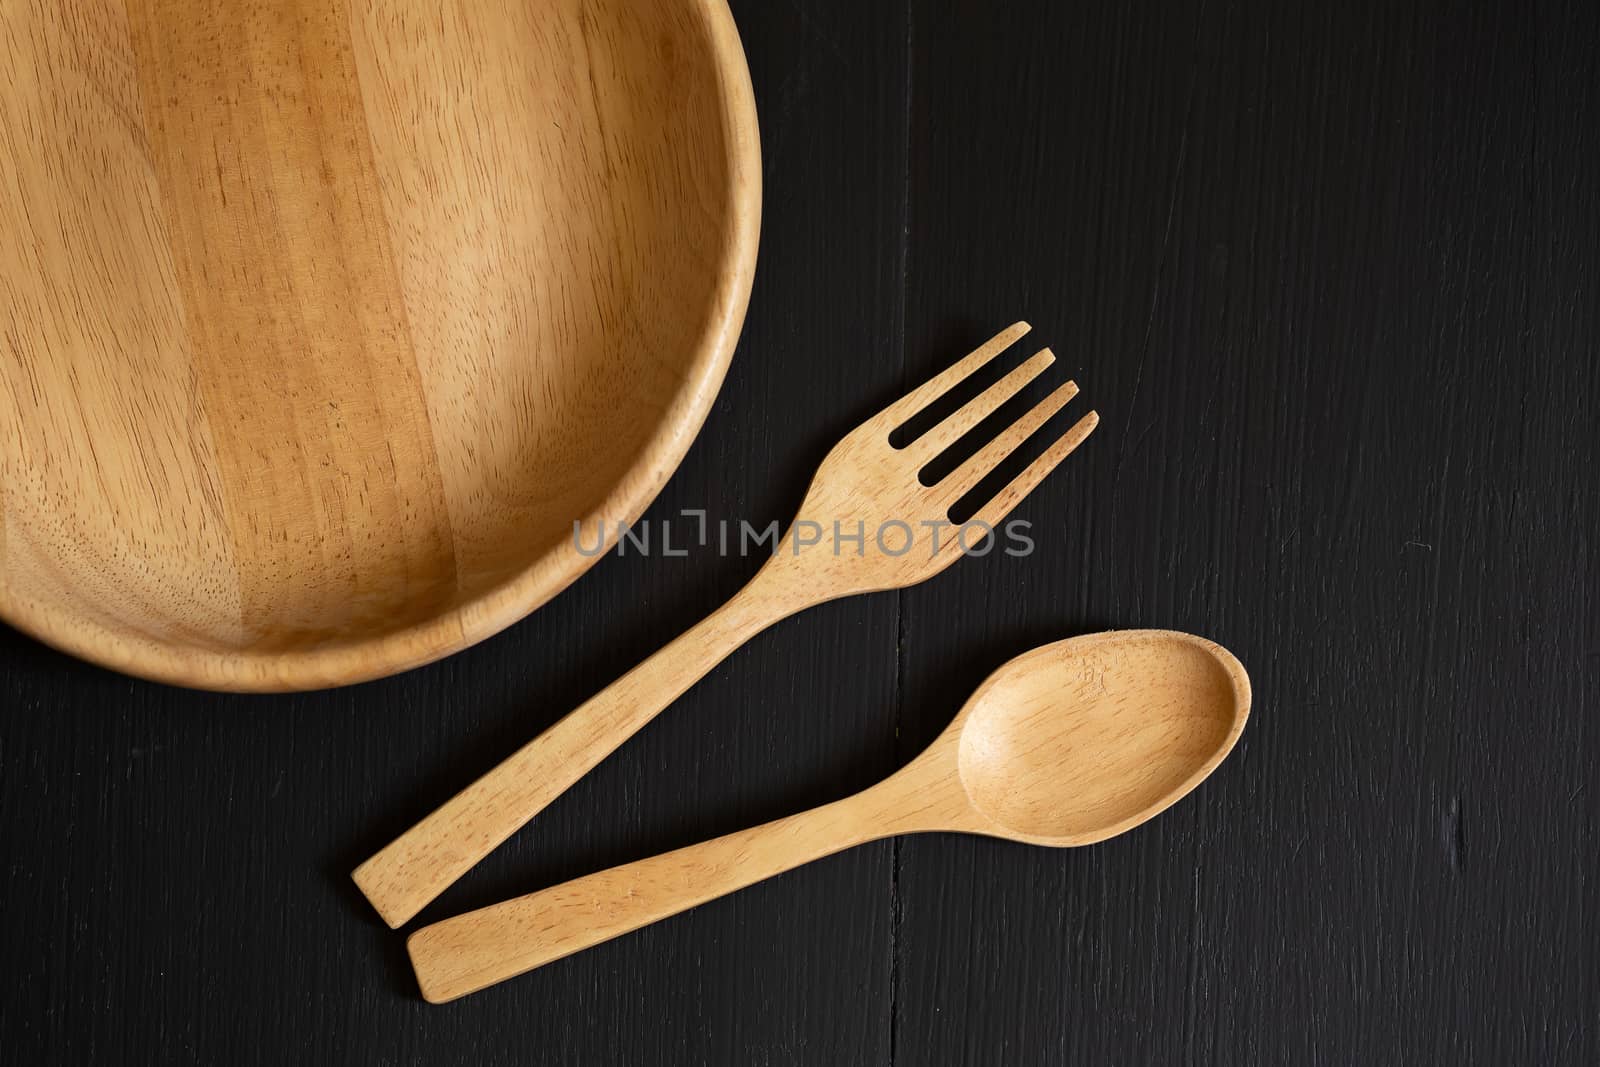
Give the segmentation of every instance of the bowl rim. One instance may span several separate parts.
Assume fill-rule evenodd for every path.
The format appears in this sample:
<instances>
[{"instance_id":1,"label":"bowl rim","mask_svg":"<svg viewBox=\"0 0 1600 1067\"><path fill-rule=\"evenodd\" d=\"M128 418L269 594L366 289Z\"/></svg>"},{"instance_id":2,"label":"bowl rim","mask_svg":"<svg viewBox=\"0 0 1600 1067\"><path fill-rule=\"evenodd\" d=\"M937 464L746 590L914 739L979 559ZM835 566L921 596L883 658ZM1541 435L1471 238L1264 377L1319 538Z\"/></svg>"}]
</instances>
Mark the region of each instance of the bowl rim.
<instances>
[{"instance_id":1,"label":"bowl rim","mask_svg":"<svg viewBox=\"0 0 1600 1067\"><path fill-rule=\"evenodd\" d=\"M429 618L392 632L314 648L276 651L223 650L157 639L151 635L120 629L50 602L21 596L0 580L0 620L54 649L121 673L171 685L225 692L286 692L325 689L382 678L440 660L496 634L529 615L585 574L616 542L615 522L599 550L580 553L573 540L565 539L498 584ZM759 240L762 178L757 111L746 58L727 0L686 0L708 40L720 98L731 205L723 226L720 261L708 317L680 388L644 449L582 522L588 527L602 517L634 522L652 502L681 463L718 395L743 325L753 279Z\"/></svg>"}]
</instances>

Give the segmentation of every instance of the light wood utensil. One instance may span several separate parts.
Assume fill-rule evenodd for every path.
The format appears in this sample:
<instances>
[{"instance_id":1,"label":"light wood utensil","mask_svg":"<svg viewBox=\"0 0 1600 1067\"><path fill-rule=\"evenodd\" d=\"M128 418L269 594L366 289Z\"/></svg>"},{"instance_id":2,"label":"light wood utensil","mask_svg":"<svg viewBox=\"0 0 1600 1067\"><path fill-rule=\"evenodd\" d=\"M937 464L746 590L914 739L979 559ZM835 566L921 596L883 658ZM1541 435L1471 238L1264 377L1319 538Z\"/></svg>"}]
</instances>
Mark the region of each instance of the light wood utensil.
<instances>
[{"instance_id":1,"label":"light wood utensil","mask_svg":"<svg viewBox=\"0 0 1600 1067\"><path fill-rule=\"evenodd\" d=\"M1058 387L937 484L923 485L919 473L935 458L1021 390L1054 360L1048 349L1039 352L905 447L891 447L889 434L951 390L1027 332L1027 323L1017 323L850 433L824 459L789 531L752 581L721 608L543 733L357 868L353 879L387 923L399 927L751 636L775 622L808 607L846 595L909 586L941 572L963 554L961 541L947 519L951 507L1058 412L1077 392L1072 381ZM1090 411L982 507L972 520L992 528L1094 429L1098 417ZM835 521L848 533L866 531L861 550L832 540ZM975 532L966 543L969 548L982 540Z\"/></svg>"},{"instance_id":2,"label":"light wood utensil","mask_svg":"<svg viewBox=\"0 0 1600 1067\"><path fill-rule=\"evenodd\" d=\"M743 319L758 243L761 172L754 100L739 40L724 0L387 0L10 0L0 4L0 618L61 649L122 671L183 685L240 690L308 689L363 680L435 660L502 629L564 588L596 560L573 544L573 520L610 531L639 515L678 465L717 394Z\"/></svg>"},{"instance_id":3,"label":"light wood utensil","mask_svg":"<svg viewBox=\"0 0 1600 1067\"><path fill-rule=\"evenodd\" d=\"M1044 646L1009 662L982 684L944 733L914 763L867 791L811 811L586 877L424 927L407 941L423 995L435 1004L456 998L848 847L897 834L932 831L966 832L1049 846L1078 846L1104 840L1150 819L1195 788L1230 751L1245 725L1252 694L1244 668L1228 651L1199 637L1164 631L1130 631L1091 635Z\"/></svg>"}]
</instances>

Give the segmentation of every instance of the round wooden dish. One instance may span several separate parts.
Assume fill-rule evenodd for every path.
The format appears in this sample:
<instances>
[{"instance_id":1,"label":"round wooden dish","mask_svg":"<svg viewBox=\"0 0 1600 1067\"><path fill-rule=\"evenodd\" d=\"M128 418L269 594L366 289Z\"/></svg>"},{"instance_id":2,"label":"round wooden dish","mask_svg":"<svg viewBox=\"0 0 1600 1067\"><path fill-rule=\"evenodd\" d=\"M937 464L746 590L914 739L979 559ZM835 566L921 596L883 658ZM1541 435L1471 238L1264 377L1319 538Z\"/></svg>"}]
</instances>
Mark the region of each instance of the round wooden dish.
<instances>
[{"instance_id":1,"label":"round wooden dish","mask_svg":"<svg viewBox=\"0 0 1600 1067\"><path fill-rule=\"evenodd\" d=\"M270 0L250 3L213 0L65 0L7 6L0 25L0 231L0 617L54 646L121 671L179 684L234 690L303 689L367 680L436 659L496 632L546 601L595 561L576 549L573 528L636 518L677 466L716 396L742 322L756 254L761 179L754 103L741 48L724 0Z\"/></svg>"}]
</instances>

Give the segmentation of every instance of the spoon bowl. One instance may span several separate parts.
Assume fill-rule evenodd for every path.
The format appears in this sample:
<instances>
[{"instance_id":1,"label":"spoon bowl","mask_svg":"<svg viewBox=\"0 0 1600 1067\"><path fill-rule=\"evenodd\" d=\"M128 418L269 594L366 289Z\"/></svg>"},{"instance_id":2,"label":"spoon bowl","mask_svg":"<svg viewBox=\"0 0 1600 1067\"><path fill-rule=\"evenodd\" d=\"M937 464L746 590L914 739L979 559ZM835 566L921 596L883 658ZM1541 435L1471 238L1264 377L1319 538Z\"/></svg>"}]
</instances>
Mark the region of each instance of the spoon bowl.
<instances>
[{"instance_id":1,"label":"spoon bowl","mask_svg":"<svg viewBox=\"0 0 1600 1067\"><path fill-rule=\"evenodd\" d=\"M1044 646L1010 661L983 683L940 737L910 765L866 791L828 805L687 848L630 863L429 925L407 939L423 998L436 1003L448 1001L853 845L902 833L954 830L1049 846L1085 845L1114 836L1155 816L1195 788L1228 754L1245 726L1251 697L1247 675L1235 656L1208 640L1177 632L1146 630L1094 634Z\"/></svg>"},{"instance_id":2,"label":"spoon bowl","mask_svg":"<svg viewBox=\"0 0 1600 1067\"><path fill-rule=\"evenodd\" d=\"M1041 845L1076 846L1104 840L1153 817L1197 786L1230 750L1243 729L1250 702L1249 680L1240 662L1222 647L1192 635L1167 631L1133 631L1091 635L1042 647L1010 661L980 687L949 731L956 739L959 778L973 810L993 823L995 835Z\"/></svg>"}]
</instances>

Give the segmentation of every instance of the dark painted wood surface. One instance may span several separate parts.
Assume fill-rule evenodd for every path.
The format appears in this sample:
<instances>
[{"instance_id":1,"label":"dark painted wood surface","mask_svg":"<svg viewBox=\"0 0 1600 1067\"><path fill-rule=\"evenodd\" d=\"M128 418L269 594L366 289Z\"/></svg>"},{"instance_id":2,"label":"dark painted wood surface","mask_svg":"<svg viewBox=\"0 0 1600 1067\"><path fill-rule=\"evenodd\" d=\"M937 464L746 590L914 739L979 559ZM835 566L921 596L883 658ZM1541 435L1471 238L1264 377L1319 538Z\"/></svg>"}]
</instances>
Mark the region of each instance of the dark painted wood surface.
<instances>
[{"instance_id":1,"label":"dark painted wood surface","mask_svg":"<svg viewBox=\"0 0 1600 1067\"><path fill-rule=\"evenodd\" d=\"M843 795L899 765L937 732L984 673L1033 644L1099 628L1168 625L1220 639L1252 670L1257 708L1240 748L1196 795L1127 838L1070 853L934 835L849 852L443 1009L419 1002L398 936L382 928L345 879L351 865L510 749L729 595L756 565L739 557L611 558L526 623L445 663L353 690L269 699L202 695L121 679L0 632L0 1061L18 1063L1383 1063L1596 1063L1600 1058L1600 576L1600 167L1600 11L1590 2L876 3L735 3L760 103L767 187L761 262L745 334L717 409L651 517L704 507L712 518L786 519L816 461L843 429L1006 322L1026 316L1104 417L1100 433L1019 513L1034 524L1035 555L969 560L922 588L828 605L759 637L428 911L433 918Z\"/></svg>"}]
</instances>

